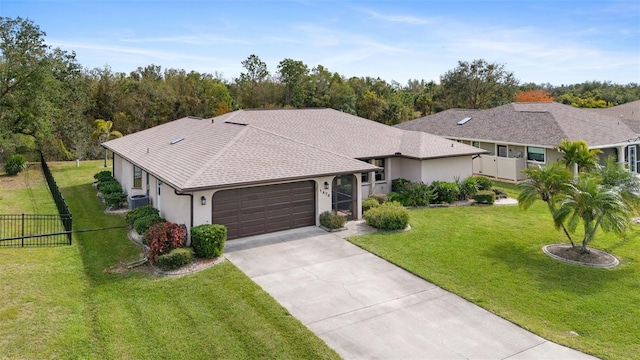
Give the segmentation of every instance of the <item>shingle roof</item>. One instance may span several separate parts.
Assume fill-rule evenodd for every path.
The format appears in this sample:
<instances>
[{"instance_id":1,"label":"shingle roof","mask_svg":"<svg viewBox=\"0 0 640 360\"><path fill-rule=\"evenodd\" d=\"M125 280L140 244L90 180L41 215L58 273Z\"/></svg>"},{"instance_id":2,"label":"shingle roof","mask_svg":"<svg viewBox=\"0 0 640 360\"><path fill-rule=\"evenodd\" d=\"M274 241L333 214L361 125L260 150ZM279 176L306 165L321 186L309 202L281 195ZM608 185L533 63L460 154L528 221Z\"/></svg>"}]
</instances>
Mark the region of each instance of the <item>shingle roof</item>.
<instances>
[{"instance_id":1,"label":"shingle roof","mask_svg":"<svg viewBox=\"0 0 640 360\"><path fill-rule=\"evenodd\" d=\"M182 191L247 184L253 184L326 175L371 171L378 169L373 165L294 140L256 127L226 123L219 120L189 118L184 118L120 138L105 142L104 146Z\"/></svg>"},{"instance_id":2,"label":"shingle roof","mask_svg":"<svg viewBox=\"0 0 640 360\"><path fill-rule=\"evenodd\" d=\"M563 139L576 140L583 140L593 147L621 143L637 137L637 133L625 124L615 122L609 117L593 112L553 102L544 103L513 103L486 110L474 110L452 109L397 125L397 128L408 130L422 131L438 135L454 138L470 139L484 141L551 147L558 145ZM465 117L472 117L470 121L463 125L456 124Z\"/></svg>"},{"instance_id":3,"label":"shingle roof","mask_svg":"<svg viewBox=\"0 0 640 360\"><path fill-rule=\"evenodd\" d=\"M617 120L621 120L630 128L635 132L640 133L640 100L631 102L613 107L601 109L588 109L588 110L602 115L609 116Z\"/></svg>"},{"instance_id":4,"label":"shingle roof","mask_svg":"<svg viewBox=\"0 0 640 360\"><path fill-rule=\"evenodd\" d=\"M405 157L423 159L482 154L483 150L455 142L431 134L406 131L332 109L322 109L280 109L258 110L242 110L220 116L215 120L228 121L247 124L285 136L326 150L345 155L352 158L365 159L369 158L393 156L400 152Z\"/></svg>"}]
</instances>

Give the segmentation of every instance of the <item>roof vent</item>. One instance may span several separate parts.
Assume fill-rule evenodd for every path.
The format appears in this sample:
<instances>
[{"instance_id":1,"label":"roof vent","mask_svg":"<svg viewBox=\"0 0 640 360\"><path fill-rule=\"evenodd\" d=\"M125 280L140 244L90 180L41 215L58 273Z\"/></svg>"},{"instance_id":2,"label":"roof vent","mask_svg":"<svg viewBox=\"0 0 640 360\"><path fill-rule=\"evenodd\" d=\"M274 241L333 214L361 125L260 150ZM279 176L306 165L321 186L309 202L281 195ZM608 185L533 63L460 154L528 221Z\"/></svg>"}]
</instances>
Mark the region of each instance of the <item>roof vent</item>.
<instances>
[{"instance_id":1,"label":"roof vent","mask_svg":"<svg viewBox=\"0 0 640 360\"><path fill-rule=\"evenodd\" d=\"M175 139L170 142L171 145L175 144L184 140L184 137L180 137L180 138Z\"/></svg>"},{"instance_id":2,"label":"roof vent","mask_svg":"<svg viewBox=\"0 0 640 360\"><path fill-rule=\"evenodd\" d=\"M457 125L463 125L465 124L473 118L469 117L466 117L461 120L457 122Z\"/></svg>"}]
</instances>

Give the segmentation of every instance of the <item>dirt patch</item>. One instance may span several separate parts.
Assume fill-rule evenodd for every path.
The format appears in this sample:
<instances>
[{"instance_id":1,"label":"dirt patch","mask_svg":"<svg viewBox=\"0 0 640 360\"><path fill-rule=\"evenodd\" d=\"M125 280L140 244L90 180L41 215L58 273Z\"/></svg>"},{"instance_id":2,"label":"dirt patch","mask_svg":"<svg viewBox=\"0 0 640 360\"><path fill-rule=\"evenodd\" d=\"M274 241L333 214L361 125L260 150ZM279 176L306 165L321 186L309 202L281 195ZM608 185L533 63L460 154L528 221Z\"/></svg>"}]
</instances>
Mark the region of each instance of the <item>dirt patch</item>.
<instances>
[{"instance_id":1,"label":"dirt patch","mask_svg":"<svg viewBox=\"0 0 640 360\"><path fill-rule=\"evenodd\" d=\"M554 259L573 264L602 268L611 268L617 266L619 263L618 259L614 256L606 252L591 248L589 253L583 253L581 247L573 247L568 244L554 244L543 247L543 251L548 255Z\"/></svg>"},{"instance_id":2,"label":"dirt patch","mask_svg":"<svg viewBox=\"0 0 640 360\"><path fill-rule=\"evenodd\" d=\"M28 164L28 168L15 176L11 176L4 174L0 176L0 190L12 190L32 188L38 187L44 185L44 177L42 173L41 165L38 163Z\"/></svg>"}]
</instances>

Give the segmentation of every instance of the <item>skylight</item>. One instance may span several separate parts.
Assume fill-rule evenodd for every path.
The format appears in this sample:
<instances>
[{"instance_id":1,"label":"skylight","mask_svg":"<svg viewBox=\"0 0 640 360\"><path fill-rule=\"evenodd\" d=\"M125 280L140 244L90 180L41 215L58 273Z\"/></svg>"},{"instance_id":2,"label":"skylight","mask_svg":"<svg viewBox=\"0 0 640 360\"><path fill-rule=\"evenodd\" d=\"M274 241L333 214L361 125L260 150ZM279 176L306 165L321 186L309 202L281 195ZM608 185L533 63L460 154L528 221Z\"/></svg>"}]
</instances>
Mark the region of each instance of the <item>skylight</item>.
<instances>
[{"instance_id":1,"label":"skylight","mask_svg":"<svg viewBox=\"0 0 640 360\"><path fill-rule=\"evenodd\" d=\"M466 117L461 120L457 122L457 125L463 125L465 124L473 118L469 117Z\"/></svg>"},{"instance_id":2,"label":"skylight","mask_svg":"<svg viewBox=\"0 0 640 360\"><path fill-rule=\"evenodd\" d=\"M175 139L170 142L171 145L175 144L185 139L183 138L185 137L182 137Z\"/></svg>"}]
</instances>

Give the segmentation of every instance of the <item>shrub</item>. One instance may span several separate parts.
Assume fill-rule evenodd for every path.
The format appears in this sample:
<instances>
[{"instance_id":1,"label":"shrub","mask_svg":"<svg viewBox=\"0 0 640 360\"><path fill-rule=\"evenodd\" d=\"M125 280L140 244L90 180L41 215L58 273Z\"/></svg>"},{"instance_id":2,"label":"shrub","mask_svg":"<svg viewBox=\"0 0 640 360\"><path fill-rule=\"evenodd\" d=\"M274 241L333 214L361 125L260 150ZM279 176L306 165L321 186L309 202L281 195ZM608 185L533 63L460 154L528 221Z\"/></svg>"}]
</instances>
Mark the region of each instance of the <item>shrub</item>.
<instances>
[{"instance_id":1,"label":"shrub","mask_svg":"<svg viewBox=\"0 0 640 360\"><path fill-rule=\"evenodd\" d=\"M479 177L477 178L478 190L482 191L483 190L489 190L491 189L493 185L493 181L491 179L484 177Z\"/></svg>"},{"instance_id":2,"label":"shrub","mask_svg":"<svg viewBox=\"0 0 640 360\"><path fill-rule=\"evenodd\" d=\"M149 205L138 207L126 213L125 220L129 225L133 226L134 222L138 219L142 217L148 216L155 215L159 217L159 211L151 206Z\"/></svg>"},{"instance_id":3,"label":"shrub","mask_svg":"<svg viewBox=\"0 0 640 360\"><path fill-rule=\"evenodd\" d=\"M400 204L396 202L387 202L375 208L371 209L363 215L367 224L381 230L399 230L407 227L409 218L409 212Z\"/></svg>"},{"instance_id":4,"label":"shrub","mask_svg":"<svg viewBox=\"0 0 640 360\"><path fill-rule=\"evenodd\" d=\"M149 246L149 259L153 265L158 257L158 256L169 253L172 250L183 246L185 242L187 232L185 227L186 226L170 222L166 222L162 223L157 223L151 226L145 236L146 241Z\"/></svg>"},{"instance_id":5,"label":"shrub","mask_svg":"<svg viewBox=\"0 0 640 360\"><path fill-rule=\"evenodd\" d=\"M197 226L191 228L191 242L195 255L202 258L211 258L220 256L222 254L227 236L227 229L225 226L217 224L206 224Z\"/></svg>"},{"instance_id":6,"label":"shrub","mask_svg":"<svg viewBox=\"0 0 640 360\"><path fill-rule=\"evenodd\" d=\"M172 250L166 254L159 255L156 260L155 265L163 270L172 270L188 264L193 261L193 252L191 248L181 247L183 248L177 248Z\"/></svg>"},{"instance_id":7,"label":"shrub","mask_svg":"<svg viewBox=\"0 0 640 360\"><path fill-rule=\"evenodd\" d=\"M458 199L458 195L460 191L458 185L454 183L438 181L434 181L429 185L429 189L433 192L434 198L434 203L452 203Z\"/></svg>"},{"instance_id":8,"label":"shrub","mask_svg":"<svg viewBox=\"0 0 640 360\"><path fill-rule=\"evenodd\" d=\"M380 194L376 193L378 194L373 194L370 196L368 197L371 198L376 199L380 204L384 203L388 201L388 196L385 194Z\"/></svg>"},{"instance_id":9,"label":"shrub","mask_svg":"<svg viewBox=\"0 0 640 360\"><path fill-rule=\"evenodd\" d=\"M369 197L362 202L362 212L364 213L372 208L376 207L380 205L380 203L377 199L370 197Z\"/></svg>"},{"instance_id":10,"label":"shrub","mask_svg":"<svg viewBox=\"0 0 640 360\"><path fill-rule=\"evenodd\" d=\"M100 182L97 186L98 190L103 193L103 195L110 193L122 192L122 188L120 184L116 181L114 180L112 181Z\"/></svg>"},{"instance_id":11,"label":"shrub","mask_svg":"<svg viewBox=\"0 0 640 360\"><path fill-rule=\"evenodd\" d=\"M103 193L106 205L109 206L117 208L121 207L126 201L127 200L127 196L124 192L120 191L121 192L112 192L104 194L105 193Z\"/></svg>"},{"instance_id":12,"label":"shrub","mask_svg":"<svg viewBox=\"0 0 640 360\"><path fill-rule=\"evenodd\" d=\"M503 191L499 189L495 188L492 188L494 189L490 189L495 193L496 197L497 198L507 198L507 194Z\"/></svg>"},{"instance_id":13,"label":"shrub","mask_svg":"<svg viewBox=\"0 0 640 360\"><path fill-rule=\"evenodd\" d=\"M491 205L494 204L496 195L493 191L487 190L482 190L484 191L480 191L472 198L478 203L483 204L487 204Z\"/></svg>"},{"instance_id":14,"label":"shrub","mask_svg":"<svg viewBox=\"0 0 640 360\"><path fill-rule=\"evenodd\" d=\"M344 227L346 221L345 217L333 212L329 211L324 211L326 212L321 213L319 219L322 226L331 230L338 229Z\"/></svg>"},{"instance_id":15,"label":"shrub","mask_svg":"<svg viewBox=\"0 0 640 360\"><path fill-rule=\"evenodd\" d=\"M165 222L165 219L161 218L156 212L155 214L151 214L137 218L133 223L134 228L138 234L143 235L149 230L152 225Z\"/></svg>"},{"instance_id":16,"label":"shrub","mask_svg":"<svg viewBox=\"0 0 640 360\"><path fill-rule=\"evenodd\" d=\"M459 195L458 200L466 200L472 198L479 191L478 178L468 177L463 181L458 183L459 189Z\"/></svg>"},{"instance_id":17,"label":"shrub","mask_svg":"<svg viewBox=\"0 0 640 360\"><path fill-rule=\"evenodd\" d=\"M398 178L393 180L392 179L392 184L391 191L401 193L412 185L411 181L408 180L403 178Z\"/></svg>"},{"instance_id":18,"label":"shrub","mask_svg":"<svg viewBox=\"0 0 640 360\"><path fill-rule=\"evenodd\" d=\"M6 160L5 165L5 170L8 175L14 176L26 169L26 165L27 163L26 158L22 155L18 154L14 154Z\"/></svg>"},{"instance_id":19,"label":"shrub","mask_svg":"<svg viewBox=\"0 0 640 360\"><path fill-rule=\"evenodd\" d=\"M106 170L104 170L94 174L93 178L100 182L115 181L110 171Z\"/></svg>"}]
</instances>

